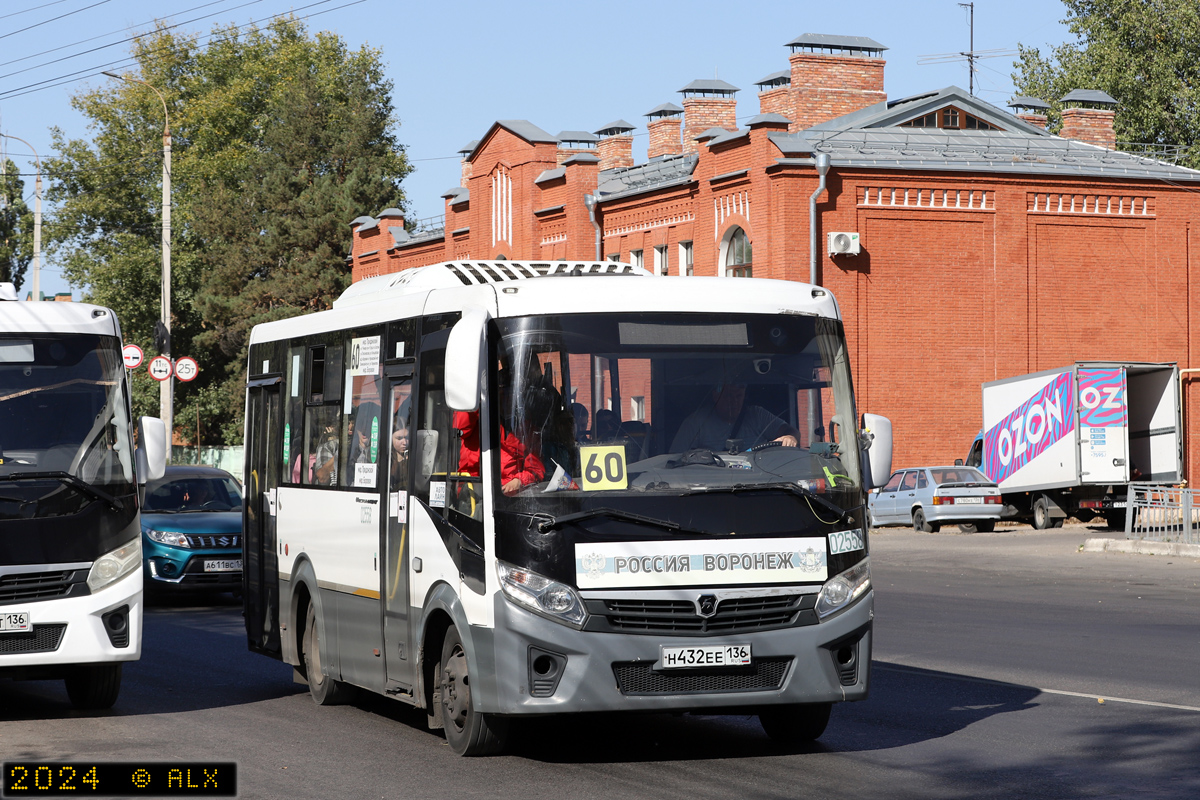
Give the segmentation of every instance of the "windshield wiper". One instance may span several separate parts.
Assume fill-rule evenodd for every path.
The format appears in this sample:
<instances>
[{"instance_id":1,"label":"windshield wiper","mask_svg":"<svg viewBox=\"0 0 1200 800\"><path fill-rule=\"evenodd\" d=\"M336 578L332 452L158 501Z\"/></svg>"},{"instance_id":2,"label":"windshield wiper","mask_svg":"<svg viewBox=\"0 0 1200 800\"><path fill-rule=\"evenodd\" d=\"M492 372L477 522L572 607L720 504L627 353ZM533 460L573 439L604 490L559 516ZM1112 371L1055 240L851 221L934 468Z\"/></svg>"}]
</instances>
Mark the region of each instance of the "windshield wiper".
<instances>
[{"instance_id":1,"label":"windshield wiper","mask_svg":"<svg viewBox=\"0 0 1200 800\"><path fill-rule=\"evenodd\" d=\"M850 510L846 510L810 489L790 482L774 482L770 483L738 484L728 486L719 486L694 489L684 492L682 496L726 492L735 494L744 492L763 491L787 491L798 496L815 501L838 515L838 521L845 520L854 521Z\"/></svg>"},{"instance_id":2,"label":"windshield wiper","mask_svg":"<svg viewBox=\"0 0 1200 800\"><path fill-rule=\"evenodd\" d=\"M658 527L668 530L676 531L681 530L681 526L676 523L645 516L608 507L603 507L541 520L538 524L539 531L544 532L550 531L567 523L602 516Z\"/></svg>"},{"instance_id":3,"label":"windshield wiper","mask_svg":"<svg viewBox=\"0 0 1200 800\"><path fill-rule=\"evenodd\" d=\"M12 481L13 482L31 480L45 480L50 479L57 480L76 489L85 494L105 502L118 512L124 510L124 502L101 490L89 483L65 471L40 472L11 473L4 475L0 475L0 482Z\"/></svg>"}]
</instances>

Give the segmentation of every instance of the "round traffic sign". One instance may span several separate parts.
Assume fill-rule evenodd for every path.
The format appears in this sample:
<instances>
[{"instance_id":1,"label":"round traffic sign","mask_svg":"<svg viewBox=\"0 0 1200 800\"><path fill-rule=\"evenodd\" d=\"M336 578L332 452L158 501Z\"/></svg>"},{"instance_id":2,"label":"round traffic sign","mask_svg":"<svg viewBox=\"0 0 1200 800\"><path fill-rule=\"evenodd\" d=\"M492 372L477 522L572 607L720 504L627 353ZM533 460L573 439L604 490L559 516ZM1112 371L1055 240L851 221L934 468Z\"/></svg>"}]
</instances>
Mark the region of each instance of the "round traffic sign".
<instances>
[{"instance_id":1,"label":"round traffic sign","mask_svg":"<svg viewBox=\"0 0 1200 800\"><path fill-rule=\"evenodd\" d=\"M171 361L167 356L160 355L155 357L149 362L148 371L153 378L159 381L164 381L170 378L172 374L172 366Z\"/></svg>"},{"instance_id":2,"label":"round traffic sign","mask_svg":"<svg viewBox=\"0 0 1200 800\"><path fill-rule=\"evenodd\" d=\"M198 373L198 365L196 361L189 357L183 357L176 360L175 365L175 373L177 378L181 381L187 382L196 378Z\"/></svg>"},{"instance_id":3,"label":"round traffic sign","mask_svg":"<svg viewBox=\"0 0 1200 800\"><path fill-rule=\"evenodd\" d=\"M124 364L127 369L135 369L141 365L143 360L143 352L141 348L135 344L126 344L123 348L123 356Z\"/></svg>"}]
</instances>

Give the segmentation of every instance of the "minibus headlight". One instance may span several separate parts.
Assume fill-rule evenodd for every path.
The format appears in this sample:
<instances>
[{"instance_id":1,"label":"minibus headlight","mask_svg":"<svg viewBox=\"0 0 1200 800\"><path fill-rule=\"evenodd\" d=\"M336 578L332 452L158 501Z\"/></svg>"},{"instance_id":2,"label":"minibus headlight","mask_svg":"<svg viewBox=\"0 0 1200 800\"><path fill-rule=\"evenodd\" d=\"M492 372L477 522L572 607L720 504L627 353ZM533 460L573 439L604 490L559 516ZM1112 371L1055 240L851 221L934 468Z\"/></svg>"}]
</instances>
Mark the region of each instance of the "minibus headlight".
<instances>
[{"instance_id":1,"label":"minibus headlight","mask_svg":"<svg viewBox=\"0 0 1200 800\"><path fill-rule=\"evenodd\" d=\"M818 617L823 618L846 607L865 593L871 587L869 561L868 557L826 582L819 594L815 608Z\"/></svg>"},{"instance_id":2,"label":"minibus headlight","mask_svg":"<svg viewBox=\"0 0 1200 800\"><path fill-rule=\"evenodd\" d=\"M95 592L117 581L140 567L142 558L141 538L132 541L98 558L92 565L87 580L87 584L91 591Z\"/></svg>"},{"instance_id":3,"label":"minibus headlight","mask_svg":"<svg viewBox=\"0 0 1200 800\"><path fill-rule=\"evenodd\" d=\"M587 613L580 598L573 588L536 573L498 560L497 568L501 589L511 602L549 619L578 628L582 627L587 617Z\"/></svg>"}]
</instances>

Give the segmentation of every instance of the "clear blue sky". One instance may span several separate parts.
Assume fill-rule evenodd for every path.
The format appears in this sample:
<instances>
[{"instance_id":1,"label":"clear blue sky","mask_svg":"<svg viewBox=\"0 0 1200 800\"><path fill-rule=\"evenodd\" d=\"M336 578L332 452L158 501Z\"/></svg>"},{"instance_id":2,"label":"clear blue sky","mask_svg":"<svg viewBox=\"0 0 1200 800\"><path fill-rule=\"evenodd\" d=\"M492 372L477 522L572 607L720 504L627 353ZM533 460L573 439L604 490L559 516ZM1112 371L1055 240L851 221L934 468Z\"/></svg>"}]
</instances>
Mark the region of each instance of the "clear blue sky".
<instances>
[{"instance_id":1,"label":"clear blue sky","mask_svg":"<svg viewBox=\"0 0 1200 800\"><path fill-rule=\"evenodd\" d=\"M758 113L755 81L788 67L786 42L804 33L865 36L887 45L886 90L890 99L969 82L965 63L920 64L922 57L968 50L968 11L953 0L848 0L832 3L758 0L670 2L613 0L597 3L535 2L531 0L438 2L389 0L7 0L0 4L0 131L29 140L44 158L51 154L50 128L58 126L71 138L89 138L87 122L70 107L70 96L107 80L99 71L129 67L127 37L150 28L156 17L182 24L183 29L206 34L214 24L258 22L293 9L314 30L333 30L353 48L367 45L380 50L393 86L399 136L415 169L403 184L413 218L439 216L445 209L440 194L459 183L458 148L483 135L496 119L528 119L553 135L561 130L591 130L620 117L636 125L634 159L645 161L645 112L664 102L680 102L677 90L695 79L718 77L740 88L738 114L741 120ZM1063 4L1051 0L975 0L975 51L1015 50L1018 43L1046 48L1068 40ZM1001 107L1011 96L1012 56L978 61L976 95ZM47 293L70 290L53 263L43 263L41 289ZM25 146L6 138L0 145L25 173L34 171ZM26 179L32 207L33 178Z\"/></svg>"}]
</instances>

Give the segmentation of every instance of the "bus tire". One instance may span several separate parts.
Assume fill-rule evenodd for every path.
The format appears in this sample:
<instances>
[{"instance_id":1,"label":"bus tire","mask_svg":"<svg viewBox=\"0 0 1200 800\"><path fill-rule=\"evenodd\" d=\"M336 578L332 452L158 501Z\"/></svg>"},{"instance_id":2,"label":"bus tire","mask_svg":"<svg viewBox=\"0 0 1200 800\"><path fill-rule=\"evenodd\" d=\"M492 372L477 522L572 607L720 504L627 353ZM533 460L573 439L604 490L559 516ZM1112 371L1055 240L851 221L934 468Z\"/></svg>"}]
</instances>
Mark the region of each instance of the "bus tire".
<instances>
[{"instance_id":1,"label":"bus tire","mask_svg":"<svg viewBox=\"0 0 1200 800\"><path fill-rule=\"evenodd\" d=\"M302 639L303 659L305 674L313 700L319 705L325 706L348 703L354 695L354 687L323 674L320 650L320 642L315 610L315 604L310 602L307 610L305 630Z\"/></svg>"},{"instance_id":2,"label":"bus tire","mask_svg":"<svg viewBox=\"0 0 1200 800\"><path fill-rule=\"evenodd\" d=\"M777 706L761 709L758 715L760 724L768 737L779 744L792 745L807 743L817 740L824 732L828 723L833 703L814 703Z\"/></svg>"},{"instance_id":3,"label":"bus tire","mask_svg":"<svg viewBox=\"0 0 1200 800\"><path fill-rule=\"evenodd\" d=\"M92 665L75 668L64 680L68 696L73 706L81 710L102 710L111 708L117 699L121 685L122 663Z\"/></svg>"},{"instance_id":4,"label":"bus tire","mask_svg":"<svg viewBox=\"0 0 1200 800\"><path fill-rule=\"evenodd\" d=\"M508 722L505 718L479 711L472 700L468 662L460 635L455 627L451 626L446 630L437 671L439 686L439 698L447 743L456 754L462 756L477 756L497 754L503 750L507 739Z\"/></svg>"}]
</instances>

